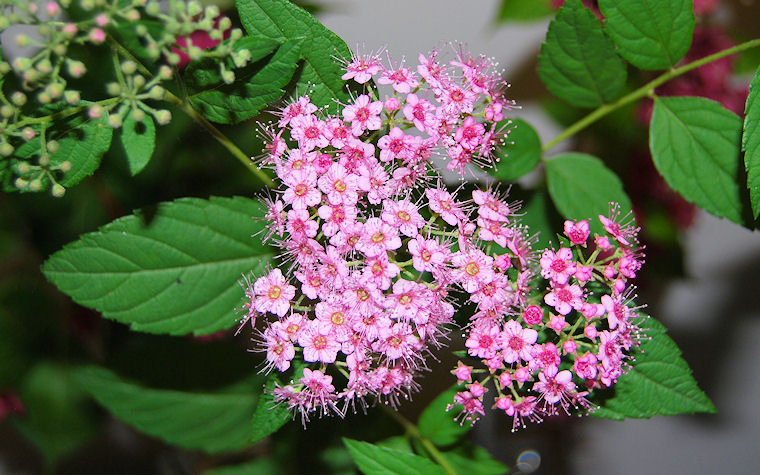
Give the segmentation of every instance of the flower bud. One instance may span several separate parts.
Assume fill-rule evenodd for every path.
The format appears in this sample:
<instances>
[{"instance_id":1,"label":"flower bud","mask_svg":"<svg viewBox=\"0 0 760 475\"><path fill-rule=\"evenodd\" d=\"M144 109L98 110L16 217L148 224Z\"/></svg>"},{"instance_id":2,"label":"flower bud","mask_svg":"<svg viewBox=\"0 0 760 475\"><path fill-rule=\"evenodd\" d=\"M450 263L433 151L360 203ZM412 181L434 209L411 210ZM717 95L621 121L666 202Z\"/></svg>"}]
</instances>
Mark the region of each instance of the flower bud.
<instances>
[{"instance_id":1,"label":"flower bud","mask_svg":"<svg viewBox=\"0 0 760 475\"><path fill-rule=\"evenodd\" d=\"M46 169L50 164L50 159L48 155L46 154L42 154L38 160L39 167L40 166Z\"/></svg>"},{"instance_id":2,"label":"flower bud","mask_svg":"<svg viewBox=\"0 0 760 475\"><path fill-rule=\"evenodd\" d=\"M109 115L107 122L109 126L115 129L119 128L123 125L122 122L122 118L118 115Z\"/></svg>"},{"instance_id":3,"label":"flower bud","mask_svg":"<svg viewBox=\"0 0 760 475\"><path fill-rule=\"evenodd\" d=\"M163 87L156 85L149 90L148 94L150 98L155 100L159 100L163 99L165 94L165 90Z\"/></svg>"},{"instance_id":4,"label":"flower bud","mask_svg":"<svg viewBox=\"0 0 760 475\"><path fill-rule=\"evenodd\" d=\"M230 34L230 38L232 42L234 42L243 37L243 31L238 28L236 28L231 30Z\"/></svg>"},{"instance_id":5,"label":"flower bud","mask_svg":"<svg viewBox=\"0 0 760 475\"><path fill-rule=\"evenodd\" d=\"M41 179L38 178L33 180L28 184L28 189L32 191L39 191L42 187L42 183Z\"/></svg>"},{"instance_id":6,"label":"flower bud","mask_svg":"<svg viewBox=\"0 0 760 475\"><path fill-rule=\"evenodd\" d=\"M16 166L16 172L21 175L25 175L31 171L31 166L26 162L19 162Z\"/></svg>"},{"instance_id":7,"label":"flower bud","mask_svg":"<svg viewBox=\"0 0 760 475\"><path fill-rule=\"evenodd\" d=\"M106 84L106 89L107 93L111 96L118 96L121 94L122 90L120 85L116 82L110 82Z\"/></svg>"},{"instance_id":8,"label":"flower bud","mask_svg":"<svg viewBox=\"0 0 760 475\"><path fill-rule=\"evenodd\" d=\"M95 18L95 23L100 27L105 27L109 22L109 18L103 13L99 13Z\"/></svg>"},{"instance_id":9,"label":"flower bud","mask_svg":"<svg viewBox=\"0 0 760 475\"><path fill-rule=\"evenodd\" d=\"M104 110L102 106L96 104L96 105L91 106L88 110L88 116L92 119L98 119L102 117L104 112Z\"/></svg>"},{"instance_id":10,"label":"flower bud","mask_svg":"<svg viewBox=\"0 0 760 475\"><path fill-rule=\"evenodd\" d=\"M251 55L250 51L246 49L246 50L237 51L232 53L231 56L235 65L235 67L240 68L244 67L251 59Z\"/></svg>"},{"instance_id":11,"label":"flower bud","mask_svg":"<svg viewBox=\"0 0 760 475\"><path fill-rule=\"evenodd\" d=\"M14 108L12 106L6 105L2 105L4 106L0 106L0 115L4 118L9 118L13 116L14 112Z\"/></svg>"},{"instance_id":12,"label":"flower bud","mask_svg":"<svg viewBox=\"0 0 760 475\"><path fill-rule=\"evenodd\" d=\"M134 76L133 81L134 84L137 89L142 88L146 81L144 77L138 74Z\"/></svg>"},{"instance_id":13,"label":"flower bud","mask_svg":"<svg viewBox=\"0 0 760 475\"><path fill-rule=\"evenodd\" d=\"M60 83L53 83L46 86L45 91L54 99L58 99L63 95L64 91L64 85Z\"/></svg>"},{"instance_id":14,"label":"flower bud","mask_svg":"<svg viewBox=\"0 0 760 475\"><path fill-rule=\"evenodd\" d=\"M14 181L14 185L19 189L25 189L28 187L29 183L26 179L18 178Z\"/></svg>"},{"instance_id":15,"label":"flower bud","mask_svg":"<svg viewBox=\"0 0 760 475\"><path fill-rule=\"evenodd\" d=\"M64 98L66 102L70 105L75 105L79 104L80 100L80 95L78 91L75 91L71 90L69 91L65 91L64 94Z\"/></svg>"},{"instance_id":16,"label":"flower bud","mask_svg":"<svg viewBox=\"0 0 760 475\"><path fill-rule=\"evenodd\" d=\"M72 166L71 162L67 160L67 161L62 162L58 167L58 169L64 173L65 173L69 172L72 168Z\"/></svg>"},{"instance_id":17,"label":"flower bud","mask_svg":"<svg viewBox=\"0 0 760 475\"><path fill-rule=\"evenodd\" d=\"M156 120L159 124L160 125L166 125L170 123L172 117L170 111L166 110L159 110L154 113L154 115Z\"/></svg>"},{"instance_id":18,"label":"flower bud","mask_svg":"<svg viewBox=\"0 0 760 475\"><path fill-rule=\"evenodd\" d=\"M194 16L199 15L202 11L202 7L199 2L193 1L191 1L187 3L187 12L189 16Z\"/></svg>"},{"instance_id":19,"label":"flower bud","mask_svg":"<svg viewBox=\"0 0 760 475\"><path fill-rule=\"evenodd\" d=\"M149 2L146 7L146 11L149 15L154 16L156 16L160 14L160 5L156 2Z\"/></svg>"},{"instance_id":20,"label":"flower bud","mask_svg":"<svg viewBox=\"0 0 760 475\"><path fill-rule=\"evenodd\" d=\"M16 37L15 41L17 46L21 48L23 48L29 46L31 41L29 37L27 35L23 34L18 34Z\"/></svg>"},{"instance_id":21,"label":"flower bud","mask_svg":"<svg viewBox=\"0 0 760 475\"><path fill-rule=\"evenodd\" d=\"M46 59L43 59L36 64L36 69L41 73L46 75L52 72L52 65L50 61Z\"/></svg>"},{"instance_id":22,"label":"flower bud","mask_svg":"<svg viewBox=\"0 0 760 475\"><path fill-rule=\"evenodd\" d=\"M145 112L140 109L134 108L136 109L132 109L131 113L131 117L134 121L138 122L142 122L145 118Z\"/></svg>"},{"instance_id":23,"label":"flower bud","mask_svg":"<svg viewBox=\"0 0 760 475\"><path fill-rule=\"evenodd\" d=\"M221 76L223 81L227 84L232 84L235 80L235 75L232 71L226 70L221 72Z\"/></svg>"},{"instance_id":24,"label":"flower bud","mask_svg":"<svg viewBox=\"0 0 760 475\"><path fill-rule=\"evenodd\" d=\"M23 93L19 91L15 91L11 96L11 101L14 105L19 106L19 107L24 105L25 104L27 100L27 96Z\"/></svg>"},{"instance_id":25,"label":"flower bud","mask_svg":"<svg viewBox=\"0 0 760 475\"><path fill-rule=\"evenodd\" d=\"M65 56L65 55L67 51L67 46L64 44L60 43L53 46L52 50L56 55L61 56Z\"/></svg>"},{"instance_id":26,"label":"flower bud","mask_svg":"<svg viewBox=\"0 0 760 475\"><path fill-rule=\"evenodd\" d=\"M161 79L166 80L171 79L172 75L172 69L169 67L164 65L159 68L159 70L158 74Z\"/></svg>"},{"instance_id":27,"label":"flower bud","mask_svg":"<svg viewBox=\"0 0 760 475\"><path fill-rule=\"evenodd\" d=\"M36 135L36 133L31 127L27 127L22 130L22 137L23 137L25 141L29 141L33 139Z\"/></svg>"},{"instance_id":28,"label":"flower bud","mask_svg":"<svg viewBox=\"0 0 760 475\"><path fill-rule=\"evenodd\" d=\"M60 143L54 140L49 140L46 145L47 151L53 154L58 152L60 149Z\"/></svg>"},{"instance_id":29,"label":"flower bud","mask_svg":"<svg viewBox=\"0 0 760 475\"><path fill-rule=\"evenodd\" d=\"M55 2L48 2L45 6L45 10L47 14L51 17L53 17L57 15L57 14L61 12L61 9L59 5Z\"/></svg>"},{"instance_id":30,"label":"flower bud","mask_svg":"<svg viewBox=\"0 0 760 475\"><path fill-rule=\"evenodd\" d=\"M229 30L232 26L232 21L227 16L220 18L217 29L221 31Z\"/></svg>"},{"instance_id":31,"label":"flower bud","mask_svg":"<svg viewBox=\"0 0 760 475\"><path fill-rule=\"evenodd\" d=\"M10 156L14 151L14 147L5 141L4 143L0 144L0 155L6 157Z\"/></svg>"},{"instance_id":32,"label":"flower bud","mask_svg":"<svg viewBox=\"0 0 760 475\"><path fill-rule=\"evenodd\" d=\"M63 197L66 191L66 189L61 185L57 183L52 186L51 193L53 197L59 198Z\"/></svg>"},{"instance_id":33,"label":"flower bud","mask_svg":"<svg viewBox=\"0 0 760 475\"><path fill-rule=\"evenodd\" d=\"M129 60L121 63L121 69L123 73L127 75L131 75L135 73L137 68L137 66L135 62Z\"/></svg>"},{"instance_id":34,"label":"flower bud","mask_svg":"<svg viewBox=\"0 0 760 475\"><path fill-rule=\"evenodd\" d=\"M13 68L18 72L23 72L28 70L32 65L31 59L26 57L17 57L13 62Z\"/></svg>"},{"instance_id":35,"label":"flower bud","mask_svg":"<svg viewBox=\"0 0 760 475\"><path fill-rule=\"evenodd\" d=\"M67 71L70 76L74 78L80 78L85 74L86 70L86 66L81 61L73 60L67 60L66 63Z\"/></svg>"},{"instance_id":36,"label":"flower bud","mask_svg":"<svg viewBox=\"0 0 760 475\"><path fill-rule=\"evenodd\" d=\"M180 56L176 53L169 53L167 56L167 60L169 64L174 65L175 65L179 64L180 60Z\"/></svg>"},{"instance_id":37,"label":"flower bud","mask_svg":"<svg viewBox=\"0 0 760 475\"><path fill-rule=\"evenodd\" d=\"M72 23L67 23L69 24L64 25L61 31L65 39L71 39L75 36L78 31L78 29L76 25Z\"/></svg>"},{"instance_id":38,"label":"flower bud","mask_svg":"<svg viewBox=\"0 0 760 475\"><path fill-rule=\"evenodd\" d=\"M199 48L195 46L192 46L188 48L188 56L189 56L191 60L197 60L201 58L203 53L203 51Z\"/></svg>"},{"instance_id":39,"label":"flower bud","mask_svg":"<svg viewBox=\"0 0 760 475\"><path fill-rule=\"evenodd\" d=\"M105 33L102 29L98 28L93 28L88 36L90 41L96 44L101 44L105 41L106 37Z\"/></svg>"},{"instance_id":40,"label":"flower bud","mask_svg":"<svg viewBox=\"0 0 760 475\"><path fill-rule=\"evenodd\" d=\"M127 11L125 15L126 18L130 21L134 22L139 21L141 17L139 11L135 9L130 9L132 10Z\"/></svg>"},{"instance_id":41,"label":"flower bud","mask_svg":"<svg viewBox=\"0 0 760 475\"><path fill-rule=\"evenodd\" d=\"M210 5L206 7L205 12L205 16L211 18L215 18L219 16L220 15L220 11L218 6L214 5Z\"/></svg>"}]
</instances>

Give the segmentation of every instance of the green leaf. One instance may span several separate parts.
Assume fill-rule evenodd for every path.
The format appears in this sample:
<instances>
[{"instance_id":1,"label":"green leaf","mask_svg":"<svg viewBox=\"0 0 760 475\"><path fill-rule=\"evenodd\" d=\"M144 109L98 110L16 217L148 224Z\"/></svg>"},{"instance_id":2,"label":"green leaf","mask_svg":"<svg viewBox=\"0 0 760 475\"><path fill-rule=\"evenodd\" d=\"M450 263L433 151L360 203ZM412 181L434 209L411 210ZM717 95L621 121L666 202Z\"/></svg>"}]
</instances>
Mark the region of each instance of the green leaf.
<instances>
[{"instance_id":1,"label":"green leaf","mask_svg":"<svg viewBox=\"0 0 760 475\"><path fill-rule=\"evenodd\" d=\"M521 119L513 119L514 123L508 137L508 144L502 147L499 160L495 168L486 170L497 179L507 182L516 180L534 169L541 159L541 142L535 130L528 123Z\"/></svg>"},{"instance_id":2,"label":"green leaf","mask_svg":"<svg viewBox=\"0 0 760 475\"><path fill-rule=\"evenodd\" d=\"M750 192L750 199L753 212L753 216L756 220L760 212L760 68L758 68L750 85L750 92L746 103L742 142L742 148L744 152L744 163L747 174L747 186Z\"/></svg>"},{"instance_id":3,"label":"green leaf","mask_svg":"<svg viewBox=\"0 0 760 475\"><path fill-rule=\"evenodd\" d=\"M278 41L258 36L246 36L237 40L234 44L234 51L248 50L251 56L249 64L243 68L236 68L232 59L228 58L226 64L228 69L235 71L236 82L246 81L255 73L256 63L272 53L281 45ZM194 90L201 90L219 85L223 82L218 58L203 58L203 59L191 62L187 67L184 73L185 82Z\"/></svg>"},{"instance_id":4,"label":"green leaf","mask_svg":"<svg viewBox=\"0 0 760 475\"><path fill-rule=\"evenodd\" d=\"M405 452L377 446L366 442L343 438L343 441L360 470L367 475L390 475L394 474L405 475L436 475L445 473L443 469L426 458Z\"/></svg>"},{"instance_id":5,"label":"green leaf","mask_svg":"<svg viewBox=\"0 0 760 475\"><path fill-rule=\"evenodd\" d=\"M529 21L538 20L549 16L554 13L549 0L502 0L499 12L497 17L499 21Z\"/></svg>"},{"instance_id":6,"label":"green leaf","mask_svg":"<svg viewBox=\"0 0 760 475\"><path fill-rule=\"evenodd\" d=\"M579 153L565 153L552 158L546 161L547 182L549 193L558 211L567 219L577 220L582 219L590 219L591 232L604 233L602 226L596 218L599 215L607 215L610 201L620 204L621 210L624 214L631 209L631 202L623 190L621 180L597 158L590 155Z\"/></svg>"},{"instance_id":7,"label":"green leaf","mask_svg":"<svg viewBox=\"0 0 760 475\"><path fill-rule=\"evenodd\" d=\"M246 385L248 390L244 392L199 393L147 388L125 380L105 368L92 366L79 368L73 376L98 402L109 410L114 416L140 431L184 448L203 450L212 453L237 450L249 446L246 422L253 412L256 398L252 385Z\"/></svg>"},{"instance_id":8,"label":"green leaf","mask_svg":"<svg viewBox=\"0 0 760 475\"><path fill-rule=\"evenodd\" d=\"M677 191L687 200L694 203L718 217L725 217L742 225L742 200L743 188L740 184L740 145L741 121L738 116L714 101L699 97L656 97L650 127L649 144L655 166L671 188Z\"/></svg>"},{"instance_id":9,"label":"green leaf","mask_svg":"<svg viewBox=\"0 0 760 475\"><path fill-rule=\"evenodd\" d=\"M262 459L258 459L237 465L233 465L223 466L204 472L204 475L277 475L282 473L282 468L277 465L274 461L268 458L264 458Z\"/></svg>"},{"instance_id":10,"label":"green leaf","mask_svg":"<svg viewBox=\"0 0 760 475\"><path fill-rule=\"evenodd\" d=\"M614 45L603 31L600 23L590 11L582 5L580 0L567 0L549 26L546 41L542 44L538 62L538 71L540 78L553 94L573 105L581 107L594 107L614 101L620 96L626 81L626 69L625 64L615 51Z\"/></svg>"},{"instance_id":11,"label":"green leaf","mask_svg":"<svg viewBox=\"0 0 760 475\"><path fill-rule=\"evenodd\" d=\"M456 473L475 475L497 475L509 472L509 468L501 462L493 458L486 449L478 445L466 443L450 451L441 452L441 454L446 460Z\"/></svg>"},{"instance_id":12,"label":"green leaf","mask_svg":"<svg viewBox=\"0 0 760 475\"><path fill-rule=\"evenodd\" d=\"M326 28L306 11L287 0L235 0L243 26L250 35L260 35L282 42L296 38L307 38L301 53L305 62L296 86L298 92L302 94L309 90L310 101L319 106L329 106L329 113L335 113L339 110L336 100L345 103L349 98L344 82L341 78L344 71L335 58L350 58L350 52L344 41L334 33Z\"/></svg>"},{"instance_id":13,"label":"green leaf","mask_svg":"<svg viewBox=\"0 0 760 475\"><path fill-rule=\"evenodd\" d=\"M50 257L43 267L46 277L78 303L101 311L104 316L129 325L134 330L156 333L181 334L207 334L234 326L236 319L234 309L244 294L237 280L248 271L261 272L273 256L272 251L257 238L250 237L262 230L263 224L251 218L262 215L262 207L258 202L245 198L212 198L208 200L186 198L159 205L150 223L146 225L139 215L128 216L117 220L65 247Z\"/></svg>"},{"instance_id":14,"label":"green leaf","mask_svg":"<svg viewBox=\"0 0 760 475\"><path fill-rule=\"evenodd\" d=\"M453 414L446 411L447 405L453 403L454 396L458 391L456 387L452 387L439 395L427 406L420 416L418 423L419 430L423 437L430 439L435 445L442 446L450 445L456 442L471 429L470 424L461 424L454 420Z\"/></svg>"},{"instance_id":15,"label":"green leaf","mask_svg":"<svg viewBox=\"0 0 760 475\"><path fill-rule=\"evenodd\" d=\"M276 432L290 420L292 419L292 414L286 404L275 404L272 392L276 386L277 380L274 375L270 375L265 387L263 394L259 399L255 410L253 416L251 425L250 442L255 443Z\"/></svg>"},{"instance_id":16,"label":"green leaf","mask_svg":"<svg viewBox=\"0 0 760 475\"><path fill-rule=\"evenodd\" d=\"M42 453L47 464L52 467L57 460L88 442L97 433L97 421L86 393L75 384L72 372L68 366L50 362L40 362L29 371L21 385L19 395L25 407L26 415L16 420L15 425L22 434L34 443Z\"/></svg>"},{"instance_id":17,"label":"green leaf","mask_svg":"<svg viewBox=\"0 0 760 475\"><path fill-rule=\"evenodd\" d=\"M667 69L677 64L687 52L691 44L695 21L692 0L599 0L599 7L605 18L605 31L618 46L618 53L636 67L647 70Z\"/></svg>"},{"instance_id":18,"label":"green leaf","mask_svg":"<svg viewBox=\"0 0 760 475\"><path fill-rule=\"evenodd\" d=\"M59 151L50 154L51 165L59 165L66 161L71 162L71 168L58 183L66 187L72 186L91 174L98 168L102 156L110 147L113 129L107 125L105 118L97 120L87 120L75 128L66 132L61 138L55 137L59 144Z\"/></svg>"},{"instance_id":19,"label":"green leaf","mask_svg":"<svg viewBox=\"0 0 760 475\"><path fill-rule=\"evenodd\" d=\"M247 80L241 83L237 82L225 85L193 95L189 97L190 103L209 120L220 123L233 124L249 119L259 113L265 106L281 97L284 93L284 87L288 84L296 69L301 48L304 43L303 39L295 39L284 42L267 64Z\"/></svg>"},{"instance_id":20,"label":"green leaf","mask_svg":"<svg viewBox=\"0 0 760 475\"><path fill-rule=\"evenodd\" d=\"M413 453L412 450L409 439L404 436L392 436L387 438L380 441L376 442L376 446L388 448L394 450L401 451L407 453Z\"/></svg>"},{"instance_id":21,"label":"green leaf","mask_svg":"<svg viewBox=\"0 0 760 475\"><path fill-rule=\"evenodd\" d=\"M120 138L126 154L131 175L135 175L144 169L151 158L153 154L155 146L155 125L152 117L148 115L140 122L135 121L131 116L132 115L128 113L122 125Z\"/></svg>"},{"instance_id":22,"label":"green leaf","mask_svg":"<svg viewBox=\"0 0 760 475\"><path fill-rule=\"evenodd\" d=\"M650 339L643 342L630 371L619 378L615 386L615 393L613 397L604 401L603 405L593 414L598 417L621 420L626 417L637 418L646 418L656 415L673 415L702 412L707 413L715 413L716 409L710 400L699 388L686 362L682 359L680 351L676 345L666 334L666 329L653 318L647 318L640 326Z\"/></svg>"}]
</instances>

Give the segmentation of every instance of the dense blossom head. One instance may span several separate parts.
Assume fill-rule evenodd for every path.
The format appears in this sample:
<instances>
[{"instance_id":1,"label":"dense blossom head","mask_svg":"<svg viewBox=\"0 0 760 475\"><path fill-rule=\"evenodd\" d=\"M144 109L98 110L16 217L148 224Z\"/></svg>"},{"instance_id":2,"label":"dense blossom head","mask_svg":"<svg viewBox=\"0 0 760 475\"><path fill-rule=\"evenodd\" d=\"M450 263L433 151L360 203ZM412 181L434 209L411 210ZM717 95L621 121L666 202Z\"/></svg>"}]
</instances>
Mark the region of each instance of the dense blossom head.
<instances>
[{"instance_id":1,"label":"dense blossom head","mask_svg":"<svg viewBox=\"0 0 760 475\"><path fill-rule=\"evenodd\" d=\"M356 55L346 63L346 78L362 84L372 79L389 86L387 97L379 97L377 90L367 88L333 115L317 108L306 95L289 102L280 112L280 122L266 130L269 143L263 163L273 169L280 187L267 203L268 239L274 238L286 266L246 283L245 320L266 322L254 332L257 348L265 354L267 370L296 370L291 383L275 389L275 399L308 419L310 414L339 413L373 398L393 404L420 388L416 380L426 367L426 356L445 344L458 300L473 303L465 346L470 357L483 362L487 372L462 364L453 372L465 386L451 404L462 409L461 419L473 421L484 415L489 379L497 381L497 405L518 420L534 420L585 401L581 388L610 385L624 370L636 318L621 286L640 269L642 255L634 240L637 230L613 213L602 219L608 234L597 260L582 261L579 249L592 250L588 221L565 223L570 241L556 249L536 250L528 229L519 224L518 206L508 201L506 192L494 187L451 191L441 181L430 159L440 154L461 171L492 151L498 135L496 124L511 107L491 61L459 49L453 61L443 62L436 50L420 57L416 68L402 64L384 65L376 55ZM615 290L603 294L591 289L591 281Z\"/></svg>"},{"instance_id":2,"label":"dense blossom head","mask_svg":"<svg viewBox=\"0 0 760 475\"><path fill-rule=\"evenodd\" d=\"M584 411L592 407L588 399L594 390L612 386L626 370L640 335L637 325L643 317L632 303L628 280L635 277L643 262L643 254L638 245L638 229L627 216L621 218L618 205L611 205L609 215L597 217L606 234L594 238L595 245L589 245L589 221L565 221L564 228L568 238L558 250L544 249L535 269L528 262L526 281L531 292L522 299L513 299L498 311L479 305L470 325L466 345L470 356L481 361L486 370L481 370L479 381L471 382L478 372L460 362L456 374L460 383L471 383L460 391L449 408L461 411L463 420L474 422L481 415L477 409L483 405L483 399L473 395L470 385L477 383L484 388L493 380L496 392L494 408L503 411L514 419L513 430L523 425L526 420L537 421L560 412ZM509 263L501 266L522 265L513 253ZM521 286L517 279L509 284L517 291ZM485 204L487 195L479 193L478 201Z\"/></svg>"}]
</instances>

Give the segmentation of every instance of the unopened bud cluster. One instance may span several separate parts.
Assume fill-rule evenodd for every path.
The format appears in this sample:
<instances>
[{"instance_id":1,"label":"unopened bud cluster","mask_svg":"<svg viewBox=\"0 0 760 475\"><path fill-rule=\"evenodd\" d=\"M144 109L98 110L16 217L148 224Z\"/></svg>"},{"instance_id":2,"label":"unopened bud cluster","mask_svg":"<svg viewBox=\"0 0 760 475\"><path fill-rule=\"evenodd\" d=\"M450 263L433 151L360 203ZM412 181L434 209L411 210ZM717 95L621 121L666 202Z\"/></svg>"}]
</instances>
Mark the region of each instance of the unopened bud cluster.
<instances>
[{"instance_id":1,"label":"unopened bud cluster","mask_svg":"<svg viewBox=\"0 0 760 475\"><path fill-rule=\"evenodd\" d=\"M4 42L13 41L14 47L4 43L3 52L20 48L25 55L4 61L0 57L0 81L6 84L0 95L0 160L10 160L10 168L18 178L13 182L17 188L28 191L50 189L55 196L62 196L65 190L58 182L70 164L66 165L49 144L66 140L73 126L59 119L84 120L99 120L110 127L119 128L127 121L141 122L147 119L164 126L172 120L170 110L154 108L150 103L165 100L166 92L162 83L173 78L173 68L183 68L191 59L212 58L218 62L226 82L235 80L234 67L244 66L250 58L248 51L234 51L233 42L243 36L240 30L231 28L231 20L221 16L218 6L204 6L198 1L163 3L145 0L118 2L102 0L59 0L43 2L10 1L0 20L0 33L13 26L15 34L4 34ZM81 53L82 47L112 54L113 81L94 78L93 84L106 85L80 90L81 80L87 78L88 68ZM126 47L135 47L134 43L120 44L124 38L138 38L140 51L128 51ZM149 20L162 26L149 30L140 20ZM147 57L154 63L138 64L138 59ZM74 10L77 20L68 20Z\"/></svg>"}]
</instances>

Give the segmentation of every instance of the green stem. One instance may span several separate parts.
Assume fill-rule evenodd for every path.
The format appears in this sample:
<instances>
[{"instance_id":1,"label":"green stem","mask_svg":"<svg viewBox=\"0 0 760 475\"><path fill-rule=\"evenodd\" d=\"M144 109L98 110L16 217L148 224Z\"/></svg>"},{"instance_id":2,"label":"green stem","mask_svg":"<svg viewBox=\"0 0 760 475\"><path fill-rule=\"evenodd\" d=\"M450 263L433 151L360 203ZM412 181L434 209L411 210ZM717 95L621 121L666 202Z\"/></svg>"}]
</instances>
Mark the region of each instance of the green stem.
<instances>
[{"instance_id":1,"label":"green stem","mask_svg":"<svg viewBox=\"0 0 760 475\"><path fill-rule=\"evenodd\" d=\"M420 443L430 455L433 460L440 465L447 474L452 475L456 475L457 473L446 460L441 453L430 440L424 437L419 431L416 425L411 422L399 413L398 412L383 405L382 408L388 414L397 422L401 425L410 436L418 440Z\"/></svg>"},{"instance_id":2,"label":"green stem","mask_svg":"<svg viewBox=\"0 0 760 475\"><path fill-rule=\"evenodd\" d=\"M624 96L612 103L603 105L570 126L557 136L542 147L544 153L563 141L579 132L606 115L619 108L653 93L655 88L668 81L687 72L724 57L749 49L760 46L760 39L755 39L697 60L678 68L672 69L663 74L641 87Z\"/></svg>"},{"instance_id":3,"label":"green stem","mask_svg":"<svg viewBox=\"0 0 760 475\"><path fill-rule=\"evenodd\" d=\"M271 178L259 168L252 166L250 157L246 154L223 133L204 117L200 114L188 103L167 90L165 94L166 99L176 105L184 112L203 127L222 145L250 171L255 175L266 185L273 188L275 184ZM109 36L109 40L113 47L116 48L121 55L135 62L139 72L149 78L153 76L151 72L128 50L116 40Z\"/></svg>"}]
</instances>

